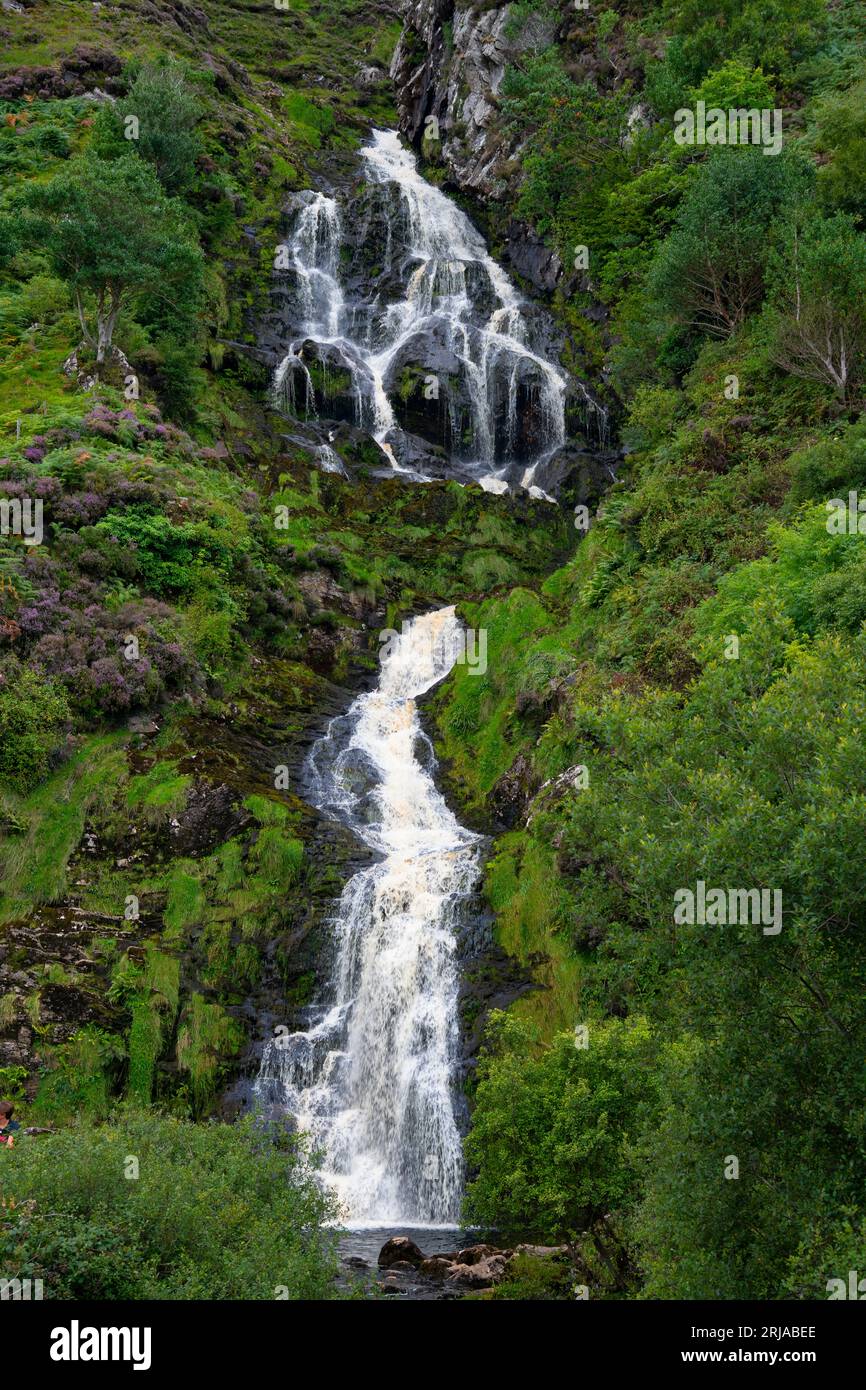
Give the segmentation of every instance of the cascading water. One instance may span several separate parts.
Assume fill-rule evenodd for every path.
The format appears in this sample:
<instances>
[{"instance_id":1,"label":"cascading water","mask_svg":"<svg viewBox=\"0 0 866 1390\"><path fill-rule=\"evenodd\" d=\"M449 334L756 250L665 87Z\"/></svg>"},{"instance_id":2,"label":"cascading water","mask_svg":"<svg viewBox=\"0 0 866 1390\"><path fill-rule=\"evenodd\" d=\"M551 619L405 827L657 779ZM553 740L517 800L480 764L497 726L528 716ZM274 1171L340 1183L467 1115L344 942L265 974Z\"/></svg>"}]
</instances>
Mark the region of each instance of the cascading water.
<instances>
[{"instance_id":1,"label":"cascading water","mask_svg":"<svg viewBox=\"0 0 866 1390\"><path fill-rule=\"evenodd\" d=\"M309 759L310 801L349 827L379 858L347 883L334 918L334 968L327 998L307 1011L307 1028L267 1044L255 1090L261 1107L290 1114L323 1156L322 1179L335 1190L351 1224L449 1225L458 1221L463 1159L454 1103L459 1044L457 942L458 921L478 882L482 841L458 823L435 788L430 769L434 756L417 717L416 698L448 674L461 652L463 633L451 607L416 618L384 652L378 689L359 697L315 745ZM518 484L540 494L566 439L566 378L537 344L546 337L464 213L418 174L415 158L394 133L377 131L362 154L364 181L351 210L323 192L299 194L282 284L279 329L284 352L274 380L276 400L292 413L352 422L373 436L393 469L422 480L436 455L453 476L476 479L495 492ZM337 432L316 420L318 466L333 472L344 467L333 445ZM439 406L409 428L406 404L421 376Z\"/></svg>"},{"instance_id":2,"label":"cascading water","mask_svg":"<svg viewBox=\"0 0 866 1390\"><path fill-rule=\"evenodd\" d=\"M352 251L338 201L321 193L307 193L297 218L286 272L295 287L289 347L276 371L275 398L293 413L315 411L315 396L307 356L350 379L355 423L369 430L396 470L424 479L425 467L407 453L396 406L406 365L424 376L433 399L441 402L453 470L496 492L516 484L539 492L544 482L544 465L565 445L567 377L531 344L526 308L506 274L488 254L484 241L461 210L418 173L415 157L393 132L376 131L361 155L368 192L377 206L382 231L381 262L366 279L355 274L350 291L341 285L341 260ZM296 379L303 383L303 400L298 399ZM598 409L586 394L587 410Z\"/></svg>"},{"instance_id":3,"label":"cascading water","mask_svg":"<svg viewBox=\"0 0 866 1390\"><path fill-rule=\"evenodd\" d=\"M458 1043L456 925L460 908L475 888L480 870L480 839L457 822L434 785L429 768L433 754L417 715L415 699L449 673L462 650L463 632L451 607L414 619L384 650L378 688L357 698L346 715L335 719L309 755L310 798L319 809L347 824L380 859L353 876L345 888L335 917L336 958L329 1000L314 1008L309 1029L268 1043L255 1089L260 1103L288 1111L323 1153L323 1180L335 1190L351 1223L454 1223L458 1217L462 1175L461 1144L453 1106Z\"/></svg>"}]
</instances>

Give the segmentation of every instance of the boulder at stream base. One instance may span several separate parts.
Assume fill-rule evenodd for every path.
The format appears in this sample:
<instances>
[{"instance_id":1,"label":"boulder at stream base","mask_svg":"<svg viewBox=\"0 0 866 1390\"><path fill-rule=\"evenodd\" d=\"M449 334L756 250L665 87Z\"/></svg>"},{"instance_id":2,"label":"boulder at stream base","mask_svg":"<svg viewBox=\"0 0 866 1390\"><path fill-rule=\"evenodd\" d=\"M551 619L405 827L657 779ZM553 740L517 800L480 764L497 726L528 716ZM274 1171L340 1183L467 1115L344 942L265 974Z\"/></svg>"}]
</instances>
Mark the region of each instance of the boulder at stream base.
<instances>
[{"instance_id":1,"label":"boulder at stream base","mask_svg":"<svg viewBox=\"0 0 866 1390\"><path fill-rule=\"evenodd\" d=\"M568 1254L567 1245L551 1246L522 1244L512 1248L502 1249L483 1243L463 1248L459 1251L441 1252L426 1256L410 1238L403 1236L390 1238L380 1251L377 1264L393 1280L397 1276L413 1276L429 1285L441 1287L445 1296L459 1296L460 1292L490 1288L503 1280L514 1255L526 1254L541 1258L557 1258Z\"/></svg>"},{"instance_id":2,"label":"boulder at stream base","mask_svg":"<svg viewBox=\"0 0 866 1390\"><path fill-rule=\"evenodd\" d=\"M511 1252L496 1252L470 1263L457 1263L450 1266L446 1275L446 1283L474 1289L489 1288L503 1279Z\"/></svg>"},{"instance_id":3,"label":"boulder at stream base","mask_svg":"<svg viewBox=\"0 0 866 1390\"><path fill-rule=\"evenodd\" d=\"M424 1260L424 1254L412 1240L404 1236L397 1236L388 1240L381 1250L378 1257L378 1266L382 1269L388 1269L397 1264L409 1263L413 1268L418 1268Z\"/></svg>"}]
</instances>

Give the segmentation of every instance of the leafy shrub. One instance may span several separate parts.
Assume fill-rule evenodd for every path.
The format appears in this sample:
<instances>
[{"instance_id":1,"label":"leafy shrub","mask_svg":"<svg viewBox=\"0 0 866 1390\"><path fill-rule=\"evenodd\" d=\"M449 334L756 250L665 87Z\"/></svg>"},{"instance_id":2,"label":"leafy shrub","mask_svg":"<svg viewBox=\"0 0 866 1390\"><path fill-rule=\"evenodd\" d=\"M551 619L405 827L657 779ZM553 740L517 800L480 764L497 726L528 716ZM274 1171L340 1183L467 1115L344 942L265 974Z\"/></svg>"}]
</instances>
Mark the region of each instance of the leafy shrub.
<instances>
[{"instance_id":1,"label":"leafy shrub","mask_svg":"<svg viewBox=\"0 0 866 1390\"><path fill-rule=\"evenodd\" d=\"M49 125L38 128L35 135L36 142L41 150L58 158L67 158L71 151L71 139L65 130L55 125Z\"/></svg>"},{"instance_id":2,"label":"leafy shrub","mask_svg":"<svg viewBox=\"0 0 866 1390\"><path fill-rule=\"evenodd\" d=\"M538 1232L547 1239L576 1233L604 1213L633 1203L638 1189L638 1172L630 1153L630 1144L657 1101L650 1034L646 1022L610 1020L589 1026L589 1047L577 1047L574 1034L560 1033L544 1048L527 1024L509 1015L493 1014L493 1036L481 1060L473 1126L466 1143L467 1161L479 1171L466 1192L466 1214L469 1220Z\"/></svg>"},{"instance_id":3,"label":"leafy shrub","mask_svg":"<svg viewBox=\"0 0 866 1390\"><path fill-rule=\"evenodd\" d=\"M41 677L36 671L15 664L8 668L4 679L0 680L0 777L11 788L23 792L42 780L49 770L52 755L59 745L70 716L69 706L63 690L52 681Z\"/></svg>"},{"instance_id":4,"label":"leafy shrub","mask_svg":"<svg viewBox=\"0 0 866 1390\"><path fill-rule=\"evenodd\" d=\"M195 176L195 161L201 150L201 143L195 128L201 114L201 107L188 85L183 67L179 63L167 62L162 64L145 64L137 73L126 96L101 111L95 140L96 148L108 155L129 151L129 146L125 134L127 118L132 117L139 123L135 147L142 157L153 165L162 184L170 194L180 193L189 186Z\"/></svg>"},{"instance_id":5,"label":"leafy shrub","mask_svg":"<svg viewBox=\"0 0 866 1390\"><path fill-rule=\"evenodd\" d=\"M159 597L190 592L213 571L224 572L229 564L227 545L214 528L203 522L178 527L164 515L141 508L128 507L124 512L110 513L93 528L98 535L109 537L135 552L138 571L150 591Z\"/></svg>"},{"instance_id":6,"label":"leafy shrub","mask_svg":"<svg viewBox=\"0 0 866 1390\"><path fill-rule=\"evenodd\" d=\"M694 93L694 101L702 100L707 108L720 108L726 111L731 108L774 108L775 102L773 90L759 67L752 70L735 59L730 59L720 67L706 76Z\"/></svg>"},{"instance_id":7,"label":"leafy shrub","mask_svg":"<svg viewBox=\"0 0 866 1390\"><path fill-rule=\"evenodd\" d=\"M320 1191L296 1139L256 1129L252 1123L198 1125L154 1113L129 1110L98 1127L78 1125L23 1143L0 1159L0 1189L4 1202L0 1233L0 1260L4 1277L42 1277L47 1299L270 1299L283 1285L292 1299L332 1296L335 1267L332 1236L320 1226L332 1213L331 1203ZM130 1157L137 1161L139 1175L130 1177Z\"/></svg>"}]
</instances>

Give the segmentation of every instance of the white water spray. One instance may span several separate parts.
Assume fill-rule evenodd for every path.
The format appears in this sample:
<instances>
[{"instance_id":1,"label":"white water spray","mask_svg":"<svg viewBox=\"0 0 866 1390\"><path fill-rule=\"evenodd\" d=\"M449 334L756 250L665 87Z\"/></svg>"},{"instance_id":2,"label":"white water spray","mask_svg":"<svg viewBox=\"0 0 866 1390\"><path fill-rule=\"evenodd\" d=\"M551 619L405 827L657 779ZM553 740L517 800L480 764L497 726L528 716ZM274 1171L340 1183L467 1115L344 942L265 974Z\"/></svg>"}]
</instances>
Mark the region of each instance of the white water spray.
<instances>
[{"instance_id":1,"label":"white water spray","mask_svg":"<svg viewBox=\"0 0 866 1390\"><path fill-rule=\"evenodd\" d=\"M277 399L296 412L295 374L304 381L306 414L314 409L311 378L301 353L307 340L327 349L352 379L357 423L369 429L394 467L401 433L392 403L396 371L420 343L436 340L447 360L456 361L468 407L470 443L463 448L461 423L452 398L447 398L453 438L461 436L462 470L494 491L503 491L511 479L530 489L543 480L543 464L565 444L565 374L528 345L527 323L518 293L464 213L418 173L416 158L394 132L376 131L361 155L368 182L378 188L387 206L387 239L383 251L383 274L389 277L396 262L406 267L402 298L387 300L377 286L368 302L348 303L339 282L342 215L335 199L311 193L298 218L292 248L301 322L274 379ZM533 457L515 472L520 387L533 400L538 447Z\"/></svg>"},{"instance_id":2,"label":"white water spray","mask_svg":"<svg viewBox=\"0 0 866 1390\"><path fill-rule=\"evenodd\" d=\"M428 768L433 754L419 721L415 699L447 675L462 651L462 630L451 607L412 620L384 654L378 688L357 698L346 715L334 720L310 753L311 799L319 808L348 825L382 859L354 875L343 892L335 918L336 958L329 1000L315 1010L311 1028L268 1044L256 1088L259 1100L289 1111L324 1153L323 1180L337 1192L348 1219L354 1223L453 1223L458 1219L462 1177L461 1144L454 1111L454 1085L459 1041L455 928L460 908L476 885L480 869L480 839L459 824L436 789Z\"/></svg>"}]
</instances>

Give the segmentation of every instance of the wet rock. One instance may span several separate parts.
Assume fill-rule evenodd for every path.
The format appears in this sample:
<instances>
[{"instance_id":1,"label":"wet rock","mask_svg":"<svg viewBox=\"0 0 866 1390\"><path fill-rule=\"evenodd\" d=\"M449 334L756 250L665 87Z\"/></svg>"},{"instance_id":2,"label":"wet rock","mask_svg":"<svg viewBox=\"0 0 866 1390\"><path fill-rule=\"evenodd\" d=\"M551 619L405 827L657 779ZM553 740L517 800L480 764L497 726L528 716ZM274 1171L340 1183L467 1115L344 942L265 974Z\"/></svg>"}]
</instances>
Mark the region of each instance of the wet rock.
<instances>
[{"instance_id":1,"label":"wet rock","mask_svg":"<svg viewBox=\"0 0 866 1390\"><path fill-rule=\"evenodd\" d=\"M454 1258L444 1255L436 1255L425 1258L418 1268L419 1275L438 1284L443 1283L454 1262Z\"/></svg>"},{"instance_id":2,"label":"wet rock","mask_svg":"<svg viewBox=\"0 0 866 1390\"><path fill-rule=\"evenodd\" d=\"M470 1289L481 1289L488 1288L501 1281L505 1274L507 1266L507 1257L501 1254L490 1254L489 1256L472 1264L458 1263L451 1266L446 1276L446 1284L457 1285Z\"/></svg>"},{"instance_id":3,"label":"wet rock","mask_svg":"<svg viewBox=\"0 0 866 1390\"><path fill-rule=\"evenodd\" d=\"M458 1264L471 1265L478 1264L492 1256L504 1255L511 1252L504 1252L488 1244L481 1244L469 1247L459 1251L457 1257Z\"/></svg>"},{"instance_id":4,"label":"wet rock","mask_svg":"<svg viewBox=\"0 0 866 1390\"><path fill-rule=\"evenodd\" d=\"M554 290L562 274L563 267L558 253L550 247L530 228L522 222L511 221L506 230L505 250L507 259L518 275L532 284L534 288L548 293Z\"/></svg>"},{"instance_id":5,"label":"wet rock","mask_svg":"<svg viewBox=\"0 0 866 1390\"><path fill-rule=\"evenodd\" d=\"M456 8L447 0L405 0L404 9L405 28L392 60L391 73L396 86L401 128L414 143L430 130L429 116L439 121L442 159L460 185L488 198L501 199L520 174L516 157L526 136L508 129L500 117L500 89L507 68L526 54L544 50L554 38L558 21L543 13L530 14L514 33L510 6L482 9L471 6ZM453 42L445 44L443 25L451 21Z\"/></svg>"},{"instance_id":6,"label":"wet rock","mask_svg":"<svg viewBox=\"0 0 866 1390\"><path fill-rule=\"evenodd\" d=\"M492 812L506 829L512 829L524 821L527 807L538 784L538 779L532 768L531 759L526 753L520 753L511 767L496 783L491 792L489 802Z\"/></svg>"},{"instance_id":7,"label":"wet rock","mask_svg":"<svg viewBox=\"0 0 866 1390\"><path fill-rule=\"evenodd\" d=\"M205 855L252 823L252 817L238 805L236 794L227 785L202 782L194 784L188 796L186 806L178 819L172 822L170 838L173 851L180 855L194 857Z\"/></svg>"},{"instance_id":8,"label":"wet rock","mask_svg":"<svg viewBox=\"0 0 866 1390\"><path fill-rule=\"evenodd\" d=\"M389 1239L381 1249L378 1258L378 1266L382 1269L389 1269L398 1264L405 1264L412 1268L418 1268L423 1262L425 1257L422 1251L409 1237L401 1236L396 1236Z\"/></svg>"},{"instance_id":9,"label":"wet rock","mask_svg":"<svg viewBox=\"0 0 866 1390\"><path fill-rule=\"evenodd\" d=\"M445 53L443 26L453 15L454 0L405 0L401 7L404 20L404 28L392 59L391 76L395 84L402 127L413 141L420 135L426 114L432 109Z\"/></svg>"},{"instance_id":10,"label":"wet rock","mask_svg":"<svg viewBox=\"0 0 866 1390\"><path fill-rule=\"evenodd\" d=\"M305 598L313 609L329 609L341 612L356 619L363 620L369 616L370 607L361 594L344 590L327 571L318 570L302 574L298 580L298 586Z\"/></svg>"}]
</instances>

